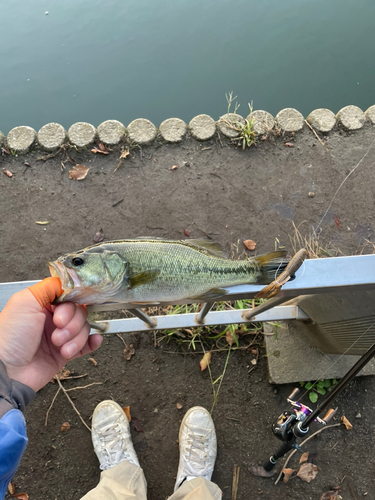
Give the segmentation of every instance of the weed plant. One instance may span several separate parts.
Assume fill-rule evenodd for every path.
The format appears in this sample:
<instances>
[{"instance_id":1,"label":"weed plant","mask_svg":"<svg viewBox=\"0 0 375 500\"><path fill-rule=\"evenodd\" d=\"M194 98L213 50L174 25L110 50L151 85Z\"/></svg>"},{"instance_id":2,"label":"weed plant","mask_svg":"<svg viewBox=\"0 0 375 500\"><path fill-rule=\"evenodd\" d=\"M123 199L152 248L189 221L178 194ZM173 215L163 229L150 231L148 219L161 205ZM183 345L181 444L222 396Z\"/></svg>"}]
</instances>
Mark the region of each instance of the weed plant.
<instances>
[{"instance_id":1,"label":"weed plant","mask_svg":"<svg viewBox=\"0 0 375 500\"><path fill-rule=\"evenodd\" d=\"M300 385L304 387L308 393L309 398L312 403L316 403L318 399L319 395L324 396L326 393L331 391L335 385L339 382L335 379L329 380L331 379L325 379L323 380L319 380L315 382L300 382Z\"/></svg>"},{"instance_id":2,"label":"weed plant","mask_svg":"<svg viewBox=\"0 0 375 500\"><path fill-rule=\"evenodd\" d=\"M253 119L245 119L235 116L240 105L236 102L237 96L233 96L233 92L230 92L225 96L228 104L227 113L224 117L220 118L219 123L221 123L238 134L235 138L230 140L245 149L255 145L257 143L255 131L253 129ZM253 109L252 103L248 103L250 115L252 113ZM231 108L234 103L234 111L231 113Z\"/></svg>"}]
</instances>

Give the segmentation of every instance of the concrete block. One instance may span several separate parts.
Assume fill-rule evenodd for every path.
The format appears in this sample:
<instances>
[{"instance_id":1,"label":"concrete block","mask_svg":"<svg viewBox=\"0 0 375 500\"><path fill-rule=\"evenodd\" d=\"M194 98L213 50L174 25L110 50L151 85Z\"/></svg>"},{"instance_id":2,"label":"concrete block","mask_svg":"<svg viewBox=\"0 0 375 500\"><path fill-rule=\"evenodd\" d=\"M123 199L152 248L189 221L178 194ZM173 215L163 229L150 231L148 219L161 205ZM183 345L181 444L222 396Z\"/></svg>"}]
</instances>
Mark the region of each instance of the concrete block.
<instances>
[{"instance_id":1,"label":"concrete block","mask_svg":"<svg viewBox=\"0 0 375 500\"><path fill-rule=\"evenodd\" d=\"M70 142L78 147L86 147L93 143L95 139L96 135L96 130L94 126L88 123L84 122L77 122L70 127L68 131L68 137Z\"/></svg>"},{"instance_id":2,"label":"concrete block","mask_svg":"<svg viewBox=\"0 0 375 500\"><path fill-rule=\"evenodd\" d=\"M65 141L67 136L67 134L63 126L57 123L50 123L43 126L39 131L37 135L37 139L40 146L47 151L54 151L60 148Z\"/></svg>"},{"instance_id":3,"label":"concrete block","mask_svg":"<svg viewBox=\"0 0 375 500\"><path fill-rule=\"evenodd\" d=\"M356 130L362 128L366 120L366 117L363 111L359 107L352 105L350 105L343 108L337 113L336 117L339 122L345 129L350 130Z\"/></svg>"},{"instance_id":4,"label":"concrete block","mask_svg":"<svg viewBox=\"0 0 375 500\"><path fill-rule=\"evenodd\" d=\"M32 128L28 126L20 126L14 128L8 133L7 140L8 145L9 149L18 153L27 153L32 145L35 141L36 137L36 131Z\"/></svg>"},{"instance_id":5,"label":"concrete block","mask_svg":"<svg viewBox=\"0 0 375 500\"><path fill-rule=\"evenodd\" d=\"M110 145L115 145L119 143L125 136L126 132L126 127L120 122L116 120L108 120L103 122L98 126L97 131L98 136L99 140L105 144Z\"/></svg>"},{"instance_id":6,"label":"concrete block","mask_svg":"<svg viewBox=\"0 0 375 500\"><path fill-rule=\"evenodd\" d=\"M225 136L229 138L236 138L240 136L239 132L235 129L236 123L240 123L244 125L245 121L243 117L235 113L228 113L222 116L221 116L217 123L217 126L220 132ZM233 127L230 125L233 124Z\"/></svg>"},{"instance_id":7,"label":"concrete block","mask_svg":"<svg viewBox=\"0 0 375 500\"><path fill-rule=\"evenodd\" d=\"M145 145L150 143L155 139L157 134L157 130L153 123L146 119L140 118L131 122L128 127L128 136L130 140L136 143Z\"/></svg>"},{"instance_id":8,"label":"concrete block","mask_svg":"<svg viewBox=\"0 0 375 500\"><path fill-rule=\"evenodd\" d=\"M279 322L280 326L277 327L277 338L275 338L275 326L268 323L264 323L265 338L269 371L269 382L276 384L297 383L301 381L315 381L321 379L325 379L342 378L359 358L359 356L351 355L324 354L312 345L307 335L308 322L298 321L290 321L288 322ZM375 375L375 361L373 358L358 375Z\"/></svg>"},{"instance_id":9,"label":"concrete block","mask_svg":"<svg viewBox=\"0 0 375 500\"><path fill-rule=\"evenodd\" d=\"M160 133L164 140L168 142L173 143L181 142L185 135L187 131L187 127L186 123L182 120L177 118L171 118L162 122L159 128Z\"/></svg>"},{"instance_id":10,"label":"concrete block","mask_svg":"<svg viewBox=\"0 0 375 500\"><path fill-rule=\"evenodd\" d=\"M326 133L332 130L336 123L336 118L335 114L331 111L322 107L321 109L317 109L311 112L306 119L309 124L315 129L321 132Z\"/></svg>"},{"instance_id":11,"label":"concrete block","mask_svg":"<svg viewBox=\"0 0 375 500\"><path fill-rule=\"evenodd\" d=\"M275 119L282 131L290 132L294 132L298 131L302 129L304 125L304 117L300 112L293 108L285 108L276 115Z\"/></svg>"},{"instance_id":12,"label":"concrete block","mask_svg":"<svg viewBox=\"0 0 375 500\"><path fill-rule=\"evenodd\" d=\"M252 128L256 134L261 135L265 134L271 130L272 130L275 124L275 120L273 116L269 113L265 111L261 110L255 110L247 116L247 121L253 120Z\"/></svg>"},{"instance_id":13,"label":"concrete block","mask_svg":"<svg viewBox=\"0 0 375 500\"><path fill-rule=\"evenodd\" d=\"M193 118L188 125L189 131L193 138L201 141L205 141L211 139L214 135L216 131L216 124L212 117L205 114L201 114Z\"/></svg>"}]
</instances>

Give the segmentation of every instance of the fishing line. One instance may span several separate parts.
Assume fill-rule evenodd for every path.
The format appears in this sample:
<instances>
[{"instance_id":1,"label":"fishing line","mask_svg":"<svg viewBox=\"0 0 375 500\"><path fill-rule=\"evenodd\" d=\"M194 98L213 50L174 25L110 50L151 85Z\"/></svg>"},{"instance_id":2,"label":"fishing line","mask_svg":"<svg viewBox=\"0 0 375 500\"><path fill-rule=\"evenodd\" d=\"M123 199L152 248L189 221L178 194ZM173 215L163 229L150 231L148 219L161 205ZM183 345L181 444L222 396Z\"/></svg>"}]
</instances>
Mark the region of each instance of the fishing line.
<instances>
[{"instance_id":1,"label":"fishing line","mask_svg":"<svg viewBox=\"0 0 375 500\"><path fill-rule=\"evenodd\" d=\"M375 138L362 158L343 180L333 196L333 197L326 211L320 221L318 225L314 230L314 232L319 228L327 214L331 207L336 196L343 185L346 181L354 172L360 165L367 155L375 143Z\"/></svg>"},{"instance_id":2,"label":"fishing line","mask_svg":"<svg viewBox=\"0 0 375 500\"><path fill-rule=\"evenodd\" d=\"M305 266L305 259L302 264L302 269L301 273L302 272L301 276L298 277L301 278L302 278L305 272L306 267Z\"/></svg>"},{"instance_id":3,"label":"fishing line","mask_svg":"<svg viewBox=\"0 0 375 500\"><path fill-rule=\"evenodd\" d=\"M272 280L277 282L278 273L280 269L281 265L282 266L284 261L282 257L280 264L279 262L279 264L278 268L275 271L274 280Z\"/></svg>"},{"instance_id":4,"label":"fishing line","mask_svg":"<svg viewBox=\"0 0 375 500\"><path fill-rule=\"evenodd\" d=\"M314 234L318 230L326 216L332 205L339 191L346 181L354 172L361 164L371 150L375 143L375 139L374 139L363 156L360 160L344 179L339 186L334 194L332 199L329 205L317 226L314 230ZM308 393L318 382L320 380L324 379L329 370L331 370L334 365L340 361L342 357L346 355L349 350L375 325L374 321L368 328L359 338L354 341L344 353L340 355L338 359L328 368L327 368L322 377L315 382L310 389L306 390L306 391L301 397L302 400Z\"/></svg>"},{"instance_id":5,"label":"fishing line","mask_svg":"<svg viewBox=\"0 0 375 500\"><path fill-rule=\"evenodd\" d=\"M333 366L340 361L342 357L346 355L349 350L368 332L375 324L375 320L354 342L347 348L345 352L340 355L333 363L332 365L327 368L320 379L316 380L312 386L303 393L300 399L302 400L308 393L311 389L315 387L319 380L323 380L325 379L325 375L327 374L329 370L331 370ZM353 365L354 366L355 362Z\"/></svg>"}]
</instances>

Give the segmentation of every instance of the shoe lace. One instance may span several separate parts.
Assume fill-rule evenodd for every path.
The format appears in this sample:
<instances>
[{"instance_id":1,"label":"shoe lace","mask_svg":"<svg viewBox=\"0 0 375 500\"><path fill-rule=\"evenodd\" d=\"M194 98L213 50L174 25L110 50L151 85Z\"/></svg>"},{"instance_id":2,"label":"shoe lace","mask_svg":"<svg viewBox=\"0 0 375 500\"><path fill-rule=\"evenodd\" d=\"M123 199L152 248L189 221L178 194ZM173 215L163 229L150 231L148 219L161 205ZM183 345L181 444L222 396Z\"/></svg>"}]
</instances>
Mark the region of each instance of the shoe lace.
<instances>
[{"instance_id":1,"label":"shoe lace","mask_svg":"<svg viewBox=\"0 0 375 500\"><path fill-rule=\"evenodd\" d=\"M199 434L192 432L188 434L186 441L187 448L189 451L188 456L188 460L186 460L186 471L192 473L190 474L194 476L201 475L205 475L212 470L208 467L209 463L208 458L209 453L208 446L208 435Z\"/></svg>"},{"instance_id":2,"label":"shoe lace","mask_svg":"<svg viewBox=\"0 0 375 500\"><path fill-rule=\"evenodd\" d=\"M108 422L102 427L97 430L98 435L102 448L101 452L105 455L100 466L100 470L104 470L115 465L121 461L126 460L133 462L130 454L127 449L127 439L123 434L120 426L117 421L119 417L116 417L113 421Z\"/></svg>"}]
</instances>

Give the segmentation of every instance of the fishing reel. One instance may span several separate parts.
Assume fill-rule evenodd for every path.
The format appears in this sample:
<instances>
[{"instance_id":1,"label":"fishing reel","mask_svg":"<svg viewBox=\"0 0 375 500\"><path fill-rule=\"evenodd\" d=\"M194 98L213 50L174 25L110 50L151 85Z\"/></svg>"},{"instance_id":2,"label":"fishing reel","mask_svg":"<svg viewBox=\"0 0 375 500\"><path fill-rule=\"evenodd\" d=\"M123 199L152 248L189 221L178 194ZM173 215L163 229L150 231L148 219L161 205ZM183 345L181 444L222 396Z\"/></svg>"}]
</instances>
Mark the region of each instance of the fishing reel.
<instances>
[{"instance_id":1,"label":"fishing reel","mask_svg":"<svg viewBox=\"0 0 375 500\"><path fill-rule=\"evenodd\" d=\"M300 390L296 387L286 400L294 407L294 409L283 412L274 423L272 426L272 431L275 436L284 443L288 443L291 447L301 450L296 441L296 438L303 437L308 433L309 429L308 425L304 425L305 421L309 415L313 413L312 409L296 400ZM314 420L325 426L334 416L337 410L330 409L324 418L322 419L317 416Z\"/></svg>"},{"instance_id":2,"label":"fishing reel","mask_svg":"<svg viewBox=\"0 0 375 500\"><path fill-rule=\"evenodd\" d=\"M296 399L300 389L294 389L287 400L294 408L281 414L272 427L273 433L282 443L276 452L268 459L264 462L263 467L266 472L271 472L278 460L288 453L292 448L301 449L296 442L298 437L303 437L309 432L309 424L314 421L318 422L324 425L328 423L336 414L337 410L330 409L322 420L318 416L324 409L328 407L335 398L342 390L360 371L375 355L375 342L366 352L352 367L340 381L314 410L299 402Z\"/></svg>"}]
</instances>

